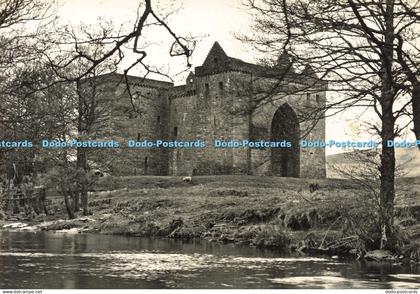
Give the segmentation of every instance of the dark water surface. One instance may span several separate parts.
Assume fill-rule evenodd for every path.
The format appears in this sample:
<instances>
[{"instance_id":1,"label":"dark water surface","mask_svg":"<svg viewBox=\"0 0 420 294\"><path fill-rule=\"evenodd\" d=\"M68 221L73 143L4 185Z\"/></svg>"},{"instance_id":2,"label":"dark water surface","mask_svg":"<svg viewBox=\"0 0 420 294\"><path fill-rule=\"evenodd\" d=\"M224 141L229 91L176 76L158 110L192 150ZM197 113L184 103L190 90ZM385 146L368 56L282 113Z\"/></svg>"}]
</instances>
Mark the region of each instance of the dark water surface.
<instances>
[{"instance_id":1,"label":"dark water surface","mask_svg":"<svg viewBox=\"0 0 420 294\"><path fill-rule=\"evenodd\" d=\"M285 256L271 250L263 250L244 246L226 245L204 242L191 242L145 238L83 234L74 234L43 232L0 232L0 288L192 288L420 288L420 265L405 266L338 260L323 257Z\"/></svg>"}]
</instances>

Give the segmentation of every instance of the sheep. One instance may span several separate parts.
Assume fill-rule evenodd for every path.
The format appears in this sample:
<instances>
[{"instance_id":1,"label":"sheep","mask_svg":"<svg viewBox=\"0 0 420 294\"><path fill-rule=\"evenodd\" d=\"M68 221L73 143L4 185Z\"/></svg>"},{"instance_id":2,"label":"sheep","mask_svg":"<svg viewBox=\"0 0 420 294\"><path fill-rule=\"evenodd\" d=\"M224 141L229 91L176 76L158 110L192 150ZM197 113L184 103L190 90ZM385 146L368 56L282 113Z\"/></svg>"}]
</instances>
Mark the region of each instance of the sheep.
<instances>
[{"instance_id":1,"label":"sheep","mask_svg":"<svg viewBox=\"0 0 420 294\"><path fill-rule=\"evenodd\" d=\"M182 180L184 182L188 183L192 181L192 177L190 176L185 176L187 177L183 177Z\"/></svg>"},{"instance_id":2,"label":"sheep","mask_svg":"<svg viewBox=\"0 0 420 294\"><path fill-rule=\"evenodd\" d=\"M311 183L309 186L310 193L312 193L320 189L320 188L319 184L315 183Z\"/></svg>"}]
</instances>

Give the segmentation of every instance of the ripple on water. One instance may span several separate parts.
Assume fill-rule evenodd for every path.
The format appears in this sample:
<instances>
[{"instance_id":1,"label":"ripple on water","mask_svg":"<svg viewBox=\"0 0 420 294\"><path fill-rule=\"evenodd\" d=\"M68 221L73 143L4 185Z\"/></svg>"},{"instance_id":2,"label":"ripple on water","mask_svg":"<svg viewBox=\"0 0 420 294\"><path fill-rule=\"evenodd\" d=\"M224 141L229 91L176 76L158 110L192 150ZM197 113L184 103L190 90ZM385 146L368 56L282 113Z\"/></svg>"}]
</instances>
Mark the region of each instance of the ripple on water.
<instances>
[{"instance_id":1,"label":"ripple on water","mask_svg":"<svg viewBox=\"0 0 420 294\"><path fill-rule=\"evenodd\" d=\"M420 288L420 275L418 274L391 274L388 276L394 279L388 282L390 284L392 288Z\"/></svg>"},{"instance_id":2,"label":"ripple on water","mask_svg":"<svg viewBox=\"0 0 420 294\"><path fill-rule=\"evenodd\" d=\"M330 266L344 263L325 258L308 257L290 258L273 258L226 256L207 254L188 254L142 251L130 252L122 251L68 254L36 252L11 252L0 252L0 256L11 256L18 257L23 264L21 269L32 270L33 267L42 268L46 271L64 270L82 273L87 276L103 276L127 279L162 280L166 283L171 282L165 279L169 274L173 277L180 277L194 280L194 275L206 273L213 270L217 272L226 272L239 269L250 270L254 271L250 277L247 271L247 279L243 280L251 283L255 279L263 280L283 288L377 288L386 286L388 288L419 288L420 275L394 274L389 275L385 283L376 279L355 279L343 277ZM301 271L297 271L299 263L309 263L313 266L325 265L324 270L318 268L320 275L314 276L306 275ZM77 262L67 263L63 262L53 266L50 258L74 258ZM283 277L285 275L292 275L299 272L300 276ZM269 268L269 272L261 271ZM224 287L230 287L227 283Z\"/></svg>"},{"instance_id":3,"label":"ripple on water","mask_svg":"<svg viewBox=\"0 0 420 294\"><path fill-rule=\"evenodd\" d=\"M375 288L377 287L376 283L373 283L370 281L355 280L338 276L333 276L330 275L326 276L300 276L288 277L269 279L268 280L272 282L284 286L282 287L299 288L322 288L326 289L337 288Z\"/></svg>"},{"instance_id":4,"label":"ripple on water","mask_svg":"<svg viewBox=\"0 0 420 294\"><path fill-rule=\"evenodd\" d=\"M183 254L169 253L147 252L121 252L99 253L90 253L68 254L33 252L0 252L0 256L14 256L24 258L39 258L52 257L67 258L71 257L85 259L92 262L92 266L88 266L82 270L89 275L98 275L106 272L108 276L114 277L154 279L158 276L168 272L191 272L203 270L239 268L254 269L260 269L268 267L273 267L280 270L290 269L290 263L301 262L326 262L331 260L323 258L306 257L298 258L273 258L251 257L241 257L223 256L207 254ZM62 267L71 270L74 265L70 264L63 264ZM34 261L26 263L26 267L31 267ZM92 260L98 259L102 262L93 262ZM81 270L80 267L74 270Z\"/></svg>"},{"instance_id":5,"label":"ripple on water","mask_svg":"<svg viewBox=\"0 0 420 294\"><path fill-rule=\"evenodd\" d=\"M399 279L404 279L413 280L419 282L420 280L420 274L391 274L388 276Z\"/></svg>"},{"instance_id":6,"label":"ripple on water","mask_svg":"<svg viewBox=\"0 0 420 294\"><path fill-rule=\"evenodd\" d=\"M379 280L365 280L346 278L345 277L328 275L324 276L299 276L268 279L272 282L284 286L282 287L305 288L323 288L327 289L334 288L378 288L382 287L391 288L420 288L420 283L412 282L419 280L420 275L397 274L395 275L389 275L389 277L397 278L402 280L396 280L384 282ZM411 280L413 281L407 281L407 279Z\"/></svg>"}]
</instances>

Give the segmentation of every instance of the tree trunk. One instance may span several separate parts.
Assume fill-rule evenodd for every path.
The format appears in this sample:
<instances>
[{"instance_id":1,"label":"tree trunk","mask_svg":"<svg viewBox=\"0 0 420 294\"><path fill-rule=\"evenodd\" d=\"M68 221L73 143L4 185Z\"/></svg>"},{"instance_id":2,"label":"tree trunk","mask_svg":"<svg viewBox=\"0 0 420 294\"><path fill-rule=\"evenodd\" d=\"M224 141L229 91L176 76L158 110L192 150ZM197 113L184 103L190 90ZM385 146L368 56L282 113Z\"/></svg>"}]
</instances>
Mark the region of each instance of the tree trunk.
<instances>
[{"instance_id":1,"label":"tree trunk","mask_svg":"<svg viewBox=\"0 0 420 294\"><path fill-rule=\"evenodd\" d=\"M81 203L84 217L88 215L88 194L85 188L83 188L81 192Z\"/></svg>"},{"instance_id":2,"label":"tree trunk","mask_svg":"<svg viewBox=\"0 0 420 294\"><path fill-rule=\"evenodd\" d=\"M380 225L381 233L380 248L393 250L396 242L395 233L393 226L394 210L395 188L395 151L394 147L388 147L387 142L395 140L394 124L395 126L395 118L393 112L393 107L395 92L393 85L393 79L392 72L394 48L393 43L395 38L394 33L394 0L386 0L386 10L384 15L385 23L385 44L382 48L383 56L382 54L381 83L382 82L380 103L382 108L382 118L381 116L382 127L381 131L382 147L380 173Z\"/></svg>"},{"instance_id":3,"label":"tree trunk","mask_svg":"<svg viewBox=\"0 0 420 294\"><path fill-rule=\"evenodd\" d=\"M416 140L420 140L420 82L416 82L413 86L412 97L413 118L414 127L414 131L416 138ZM420 150L420 143L418 146Z\"/></svg>"},{"instance_id":4,"label":"tree trunk","mask_svg":"<svg viewBox=\"0 0 420 294\"><path fill-rule=\"evenodd\" d=\"M80 199L83 212L83 215L88 215L88 195L86 185L86 179L83 179L79 177L79 183L78 183ZM82 169L85 173L80 176L86 177L88 168L87 164L87 160L86 149L84 148L78 148L77 151L77 167L78 169Z\"/></svg>"},{"instance_id":5,"label":"tree trunk","mask_svg":"<svg viewBox=\"0 0 420 294\"><path fill-rule=\"evenodd\" d=\"M69 197L68 193L63 192L64 196L64 197L66 208L69 218L69 219L73 219L75 218L75 214L73 209L72 201Z\"/></svg>"},{"instance_id":6,"label":"tree trunk","mask_svg":"<svg viewBox=\"0 0 420 294\"><path fill-rule=\"evenodd\" d=\"M74 211L76 212L80 211L80 200L79 193L76 189L76 191L74 191Z\"/></svg>"},{"instance_id":7,"label":"tree trunk","mask_svg":"<svg viewBox=\"0 0 420 294\"><path fill-rule=\"evenodd\" d=\"M394 147L388 147L387 142L389 141L393 141L395 137L394 129L395 119L392 110L392 99L393 97L388 90L387 92L381 96L384 102L382 108L383 110L381 136L382 142L382 152L380 157L381 161L380 169L380 225L382 233L380 249L393 249L395 244L395 236L393 226L394 209L395 189L395 151Z\"/></svg>"},{"instance_id":8,"label":"tree trunk","mask_svg":"<svg viewBox=\"0 0 420 294\"><path fill-rule=\"evenodd\" d=\"M246 171L248 175L252 175L252 149L249 147L247 147L246 161L247 161L246 167ZM250 140L254 140L253 127L252 116L253 112L250 112L248 115L248 139Z\"/></svg>"},{"instance_id":9,"label":"tree trunk","mask_svg":"<svg viewBox=\"0 0 420 294\"><path fill-rule=\"evenodd\" d=\"M77 148L77 169L85 172L78 177L78 197L80 197L83 215L88 215L88 196L86 184L86 178L81 177L87 177L88 168L87 159L87 153L86 148ZM78 107L79 111L78 120L78 129L79 135L83 134L84 135L89 133L90 127L94 120L93 117L94 112L86 106L86 97L82 96L83 91L79 82L78 81L77 86L79 96Z\"/></svg>"}]
</instances>

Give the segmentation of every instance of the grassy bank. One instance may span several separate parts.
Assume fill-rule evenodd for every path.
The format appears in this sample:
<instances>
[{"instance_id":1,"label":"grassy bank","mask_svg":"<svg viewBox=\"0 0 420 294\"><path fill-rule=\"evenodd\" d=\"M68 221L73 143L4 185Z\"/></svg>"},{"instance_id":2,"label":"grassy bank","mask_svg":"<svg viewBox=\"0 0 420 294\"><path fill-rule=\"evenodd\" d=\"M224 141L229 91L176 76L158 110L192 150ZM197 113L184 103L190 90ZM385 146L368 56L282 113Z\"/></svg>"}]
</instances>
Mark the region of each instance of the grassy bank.
<instances>
[{"instance_id":1,"label":"grassy bank","mask_svg":"<svg viewBox=\"0 0 420 294\"><path fill-rule=\"evenodd\" d=\"M205 176L194 178L191 183L183 183L180 177L128 177L103 179L92 194L89 203L92 215L87 219L49 223L44 229L68 229L77 227L84 231L108 234L120 234L134 236L152 236L174 238L200 238L213 241L233 242L258 246L301 250L317 248L328 251L333 254L356 247L359 241L354 238L354 227L358 225L356 221L365 222L370 218L369 211L364 209L368 200L366 195L356 184L346 180L325 179L317 180L270 177L236 176ZM399 181L400 191L397 198L396 209L398 227L404 231L404 237L419 241L420 235L420 180L415 178L406 178ZM51 197L54 215L51 219L66 218L62 197ZM310 187L316 185L316 191ZM366 231L367 236L373 232Z\"/></svg>"}]
</instances>

